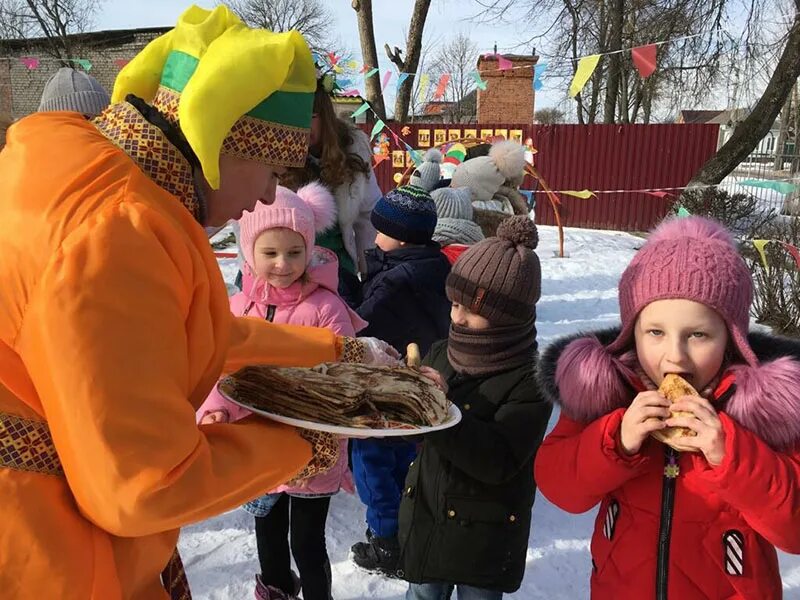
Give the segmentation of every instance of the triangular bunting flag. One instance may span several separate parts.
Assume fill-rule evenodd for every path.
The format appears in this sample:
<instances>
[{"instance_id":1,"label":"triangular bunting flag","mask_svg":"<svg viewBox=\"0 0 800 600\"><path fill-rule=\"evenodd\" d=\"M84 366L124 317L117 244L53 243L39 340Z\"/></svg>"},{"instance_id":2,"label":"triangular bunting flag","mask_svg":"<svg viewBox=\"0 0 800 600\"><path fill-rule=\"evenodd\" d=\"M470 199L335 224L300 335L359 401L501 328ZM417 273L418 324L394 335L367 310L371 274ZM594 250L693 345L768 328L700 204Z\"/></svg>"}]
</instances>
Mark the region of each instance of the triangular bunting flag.
<instances>
[{"instance_id":1,"label":"triangular bunting flag","mask_svg":"<svg viewBox=\"0 0 800 600\"><path fill-rule=\"evenodd\" d=\"M121 69L125 67L130 61L130 59L116 59L114 62L115 66L116 66Z\"/></svg>"},{"instance_id":2,"label":"triangular bunting flag","mask_svg":"<svg viewBox=\"0 0 800 600\"><path fill-rule=\"evenodd\" d=\"M40 59L33 57L20 57L20 62L29 70L37 69L40 64Z\"/></svg>"},{"instance_id":3,"label":"triangular bunting flag","mask_svg":"<svg viewBox=\"0 0 800 600\"><path fill-rule=\"evenodd\" d=\"M582 199L586 199L597 196L591 191L587 189L582 190L578 191L568 190L564 190L560 193L567 195L575 197Z\"/></svg>"},{"instance_id":4,"label":"triangular bunting flag","mask_svg":"<svg viewBox=\"0 0 800 600\"><path fill-rule=\"evenodd\" d=\"M680 206L677 212L677 216L681 218L689 217L692 215L691 214L687 209L682 206Z\"/></svg>"},{"instance_id":5,"label":"triangular bunting flag","mask_svg":"<svg viewBox=\"0 0 800 600\"><path fill-rule=\"evenodd\" d=\"M364 64L360 70L359 73L364 74L370 71L370 67L368 65Z\"/></svg>"},{"instance_id":6,"label":"triangular bunting flag","mask_svg":"<svg viewBox=\"0 0 800 600\"><path fill-rule=\"evenodd\" d=\"M477 87L481 90L487 90L487 82L481 78L480 72L476 71L469 73L475 81Z\"/></svg>"},{"instance_id":7,"label":"triangular bunting flag","mask_svg":"<svg viewBox=\"0 0 800 600\"><path fill-rule=\"evenodd\" d=\"M787 182L767 180L748 179L739 182L740 185L768 189L784 194L789 194L794 192L797 190L797 186Z\"/></svg>"},{"instance_id":8,"label":"triangular bunting flag","mask_svg":"<svg viewBox=\"0 0 800 600\"><path fill-rule=\"evenodd\" d=\"M398 74L398 80L396 84L396 89L399 90L402 85L410 75L410 73L406 73L402 72Z\"/></svg>"},{"instance_id":9,"label":"triangular bunting flag","mask_svg":"<svg viewBox=\"0 0 800 600\"><path fill-rule=\"evenodd\" d=\"M512 61L509 60L501 55L497 54L496 56L498 61L498 66L499 70L503 71L508 70L513 68Z\"/></svg>"},{"instance_id":10,"label":"triangular bunting flag","mask_svg":"<svg viewBox=\"0 0 800 600\"><path fill-rule=\"evenodd\" d=\"M800 267L800 250L793 245L786 242L780 242L783 247L791 254L795 261L799 269Z\"/></svg>"},{"instance_id":11,"label":"triangular bunting flag","mask_svg":"<svg viewBox=\"0 0 800 600\"><path fill-rule=\"evenodd\" d=\"M370 136L370 140L374 139L376 135L377 135L383 130L385 126L384 122L380 119L375 123Z\"/></svg>"},{"instance_id":12,"label":"triangular bunting flag","mask_svg":"<svg viewBox=\"0 0 800 600\"><path fill-rule=\"evenodd\" d=\"M379 72L379 69L377 68L373 68L373 69L366 73L365 78L367 78L371 77L375 75Z\"/></svg>"},{"instance_id":13,"label":"triangular bunting flag","mask_svg":"<svg viewBox=\"0 0 800 600\"><path fill-rule=\"evenodd\" d=\"M771 240L761 239L752 240L752 242L758 252L760 256L765 269L765 270L769 271L769 268L765 251L765 246Z\"/></svg>"},{"instance_id":14,"label":"triangular bunting flag","mask_svg":"<svg viewBox=\"0 0 800 600\"><path fill-rule=\"evenodd\" d=\"M659 190L654 190L656 191L652 191L644 192L647 194L658 198L662 198L666 197L670 195L668 192Z\"/></svg>"},{"instance_id":15,"label":"triangular bunting flag","mask_svg":"<svg viewBox=\"0 0 800 600\"><path fill-rule=\"evenodd\" d=\"M418 93L418 97L420 101L425 101L430 81L430 77L428 73L423 73L420 79L420 83Z\"/></svg>"},{"instance_id":16,"label":"triangular bunting flag","mask_svg":"<svg viewBox=\"0 0 800 600\"><path fill-rule=\"evenodd\" d=\"M386 91L385 90L392 76L392 70L391 72L390 70L385 72L382 82L382 91Z\"/></svg>"},{"instance_id":17,"label":"triangular bunting flag","mask_svg":"<svg viewBox=\"0 0 800 600\"><path fill-rule=\"evenodd\" d=\"M533 87L536 92L542 89L543 85L541 78L547 69L549 65L546 63L543 63L535 65L534 70L534 74Z\"/></svg>"},{"instance_id":18,"label":"triangular bunting flag","mask_svg":"<svg viewBox=\"0 0 800 600\"><path fill-rule=\"evenodd\" d=\"M335 52L328 52L327 55L330 60L331 65L336 66L339 61L339 57L336 56Z\"/></svg>"},{"instance_id":19,"label":"triangular bunting flag","mask_svg":"<svg viewBox=\"0 0 800 600\"><path fill-rule=\"evenodd\" d=\"M646 78L652 74L656 68L657 45L653 44L633 48L631 51L633 61L642 78Z\"/></svg>"},{"instance_id":20,"label":"triangular bunting flag","mask_svg":"<svg viewBox=\"0 0 800 600\"><path fill-rule=\"evenodd\" d=\"M435 92L433 98L435 100L441 99L444 95L448 84L450 79L450 73L444 73L440 78Z\"/></svg>"},{"instance_id":21,"label":"triangular bunting flag","mask_svg":"<svg viewBox=\"0 0 800 600\"><path fill-rule=\"evenodd\" d=\"M388 155L378 154L374 155L373 156L373 166L376 167L381 163L389 158Z\"/></svg>"},{"instance_id":22,"label":"triangular bunting flag","mask_svg":"<svg viewBox=\"0 0 800 600\"><path fill-rule=\"evenodd\" d=\"M74 59L74 62L81 66L84 70L88 72L92 69L92 64L89 60L85 59Z\"/></svg>"},{"instance_id":23,"label":"triangular bunting flag","mask_svg":"<svg viewBox=\"0 0 800 600\"><path fill-rule=\"evenodd\" d=\"M578 94L579 94L591 77L602 55L596 54L590 56L584 57L580 59L578 64L577 69L569 88L569 95L574 98Z\"/></svg>"}]
</instances>

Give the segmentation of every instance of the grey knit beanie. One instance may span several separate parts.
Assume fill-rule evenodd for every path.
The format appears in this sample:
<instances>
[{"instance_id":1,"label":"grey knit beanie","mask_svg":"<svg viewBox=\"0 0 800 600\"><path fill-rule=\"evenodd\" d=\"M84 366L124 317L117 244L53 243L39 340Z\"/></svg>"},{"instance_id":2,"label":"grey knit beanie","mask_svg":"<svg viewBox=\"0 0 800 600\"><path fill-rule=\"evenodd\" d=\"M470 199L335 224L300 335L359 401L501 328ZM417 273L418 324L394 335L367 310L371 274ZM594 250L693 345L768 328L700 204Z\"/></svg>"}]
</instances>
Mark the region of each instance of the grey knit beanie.
<instances>
[{"instance_id":1,"label":"grey knit beanie","mask_svg":"<svg viewBox=\"0 0 800 600\"><path fill-rule=\"evenodd\" d=\"M535 225L527 216L513 216L503 221L497 230L497 236L485 239L466 250L456 261L446 281L446 291L448 299L464 306L472 312L481 315L496 326L524 322L535 316L535 306L541 294L541 271L539 259L534 250L538 244L538 233Z\"/></svg>"},{"instance_id":2,"label":"grey knit beanie","mask_svg":"<svg viewBox=\"0 0 800 600\"><path fill-rule=\"evenodd\" d=\"M441 152L435 148L431 148L424 156L423 161L413 172L409 180L410 184L430 192L441 179L441 165L443 158Z\"/></svg>"},{"instance_id":3,"label":"grey knit beanie","mask_svg":"<svg viewBox=\"0 0 800 600\"><path fill-rule=\"evenodd\" d=\"M45 84L38 111L42 112L55 111L69 111L78 112L90 117L94 117L101 113L110 103L110 96L94 77L86 73L67 67L61 67Z\"/></svg>"},{"instance_id":4,"label":"grey knit beanie","mask_svg":"<svg viewBox=\"0 0 800 600\"><path fill-rule=\"evenodd\" d=\"M466 188L439 188L431 192L431 196L436 206L437 216L441 219L445 218L454 219L461 219L472 220L473 216L473 210L470 190Z\"/></svg>"},{"instance_id":5,"label":"grey knit beanie","mask_svg":"<svg viewBox=\"0 0 800 600\"><path fill-rule=\"evenodd\" d=\"M439 218L432 239L444 247L453 244L461 244L470 246L476 244L484 239L484 235L479 225L471 220L451 218Z\"/></svg>"}]
</instances>

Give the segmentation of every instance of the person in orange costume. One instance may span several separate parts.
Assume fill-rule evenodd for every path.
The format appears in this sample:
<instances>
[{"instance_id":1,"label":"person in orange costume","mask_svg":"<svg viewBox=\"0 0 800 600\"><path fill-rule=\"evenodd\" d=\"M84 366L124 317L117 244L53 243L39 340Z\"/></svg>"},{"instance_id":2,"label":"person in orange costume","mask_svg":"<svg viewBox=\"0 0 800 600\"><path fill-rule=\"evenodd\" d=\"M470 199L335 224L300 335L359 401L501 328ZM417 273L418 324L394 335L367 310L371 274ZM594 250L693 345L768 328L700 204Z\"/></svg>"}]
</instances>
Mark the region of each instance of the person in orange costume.
<instances>
[{"instance_id":1,"label":"person in orange costume","mask_svg":"<svg viewBox=\"0 0 800 600\"><path fill-rule=\"evenodd\" d=\"M251 363L302 366L342 359L379 363L391 361L378 340L339 338L328 330L285 326L231 315L223 281L203 227L221 225L274 194L276 174L305 160L316 76L310 52L300 34L247 29L224 5L210 12L193 6L182 15L176 28L150 44L118 76L110 108L91 122L75 112L38 113L12 126L0 158L0 514L0 594L4 599L159 600L190 597L175 549L180 527L231 509L297 476L312 458L312 447L292 428L253 418L237 424L195 425L195 413L221 374Z\"/></svg>"}]
</instances>

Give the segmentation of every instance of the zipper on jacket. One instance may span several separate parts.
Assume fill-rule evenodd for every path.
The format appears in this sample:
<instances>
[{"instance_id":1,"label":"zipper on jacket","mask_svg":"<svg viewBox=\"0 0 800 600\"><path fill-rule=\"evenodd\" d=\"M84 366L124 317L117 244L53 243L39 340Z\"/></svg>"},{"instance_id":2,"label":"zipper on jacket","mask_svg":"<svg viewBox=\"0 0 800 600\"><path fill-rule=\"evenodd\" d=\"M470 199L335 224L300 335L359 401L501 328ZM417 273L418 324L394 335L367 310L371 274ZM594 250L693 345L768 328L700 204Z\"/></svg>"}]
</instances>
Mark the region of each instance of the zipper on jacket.
<instances>
[{"instance_id":1,"label":"zipper on jacket","mask_svg":"<svg viewBox=\"0 0 800 600\"><path fill-rule=\"evenodd\" d=\"M270 322L273 322L274 320L275 315L277 306L269 304L267 308L265 319Z\"/></svg>"},{"instance_id":2,"label":"zipper on jacket","mask_svg":"<svg viewBox=\"0 0 800 600\"><path fill-rule=\"evenodd\" d=\"M656 592L656 600L668 600L668 570L670 555L670 544L676 485L677 478L680 472L678 461L678 452L667 445L665 455L665 464L662 482L662 491L657 563Z\"/></svg>"}]
</instances>

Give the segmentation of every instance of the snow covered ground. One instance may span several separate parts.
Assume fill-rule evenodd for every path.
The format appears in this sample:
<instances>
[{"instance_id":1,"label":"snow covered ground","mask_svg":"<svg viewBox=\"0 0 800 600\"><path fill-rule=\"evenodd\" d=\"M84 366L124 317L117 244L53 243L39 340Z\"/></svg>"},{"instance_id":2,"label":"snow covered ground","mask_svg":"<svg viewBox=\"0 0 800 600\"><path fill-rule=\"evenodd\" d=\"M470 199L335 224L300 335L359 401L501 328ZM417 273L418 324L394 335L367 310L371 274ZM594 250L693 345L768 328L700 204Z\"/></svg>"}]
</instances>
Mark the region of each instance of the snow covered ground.
<instances>
[{"instance_id":1,"label":"snow covered ground","mask_svg":"<svg viewBox=\"0 0 800 600\"><path fill-rule=\"evenodd\" d=\"M618 319L616 285L620 274L643 240L624 233L575 229L566 230L565 249L570 258L556 259L557 235L556 228L541 226L538 252L542 265L542 297L537 306L537 325L541 347L557 337L573 332L613 325ZM588 584L590 566L589 541L595 512L577 516L566 514L538 495L534 507L532 529L527 558L528 566L521 590L507 597L516 600L575 600L589 597ZM251 516L239 509L184 529L180 545L195 600L238 600L252 598L253 579L257 564ZM403 598L406 584L367 574L355 568L348 559L349 546L362 538L364 531L364 509L356 497L340 494L332 502L327 531L328 546L333 572L333 595L336 600L376 599L397 600ZM800 600L800 557L780 554L785 598ZM235 260L223 258L220 262L226 281L232 282L236 272ZM551 426L558 417L554 413Z\"/></svg>"}]
</instances>

